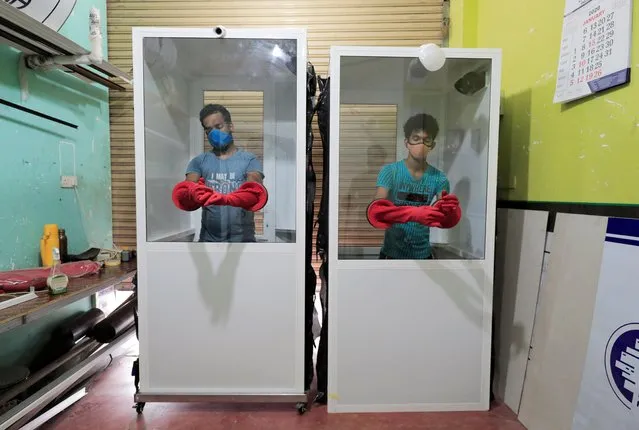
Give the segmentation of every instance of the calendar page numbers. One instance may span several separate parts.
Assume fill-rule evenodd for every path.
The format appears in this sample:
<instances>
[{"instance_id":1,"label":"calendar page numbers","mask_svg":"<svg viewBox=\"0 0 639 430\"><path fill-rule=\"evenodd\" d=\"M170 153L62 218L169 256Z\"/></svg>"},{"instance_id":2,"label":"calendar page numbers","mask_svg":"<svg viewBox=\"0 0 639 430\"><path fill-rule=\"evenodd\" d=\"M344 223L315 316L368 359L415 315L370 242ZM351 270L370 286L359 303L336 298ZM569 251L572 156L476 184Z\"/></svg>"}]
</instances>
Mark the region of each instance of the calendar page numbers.
<instances>
[{"instance_id":1,"label":"calendar page numbers","mask_svg":"<svg viewBox=\"0 0 639 430\"><path fill-rule=\"evenodd\" d=\"M561 103L577 99L629 81L631 35L632 0L566 0L566 5L561 40L561 44L557 67L558 68L554 102Z\"/></svg>"}]
</instances>

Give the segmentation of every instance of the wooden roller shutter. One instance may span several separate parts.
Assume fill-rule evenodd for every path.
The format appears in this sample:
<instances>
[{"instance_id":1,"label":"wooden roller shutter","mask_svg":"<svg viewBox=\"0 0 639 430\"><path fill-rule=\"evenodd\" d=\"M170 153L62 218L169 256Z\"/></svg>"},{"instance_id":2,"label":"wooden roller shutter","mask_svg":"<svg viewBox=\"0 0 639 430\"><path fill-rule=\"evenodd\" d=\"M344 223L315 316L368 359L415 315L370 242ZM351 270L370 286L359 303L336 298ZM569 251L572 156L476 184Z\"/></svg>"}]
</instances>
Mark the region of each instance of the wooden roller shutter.
<instances>
[{"instance_id":1,"label":"wooden roller shutter","mask_svg":"<svg viewBox=\"0 0 639 430\"><path fill-rule=\"evenodd\" d=\"M263 163L263 93L258 91L205 91L203 96L204 104L222 104L228 109L231 115L235 130L233 134L237 146L242 149L252 153ZM255 227L257 236L263 234L263 211L260 211L255 214ZM203 136L204 142L203 151L210 151L211 147L207 139Z\"/></svg>"},{"instance_id":2,"label":"wooden roller shutter","mask_svg":"<svg viewBox=\"0 0 639 430\"><path fill-rule=\"evenodd\" d=\"M339 214L338 247L376 247L381 245L384 232L369 225L366 216L366 210L375 194L377 176L382 166L396 160L397 146L397 105L373 105L343 104L340 108L340 147L339 151L340 161L339 181L340 207Z\"/></svg>"},{"instance_id":3,"label":"wooden roller shutter","mask_svg":"<svg viewBox=\"0 0 639 430\"><path fill-rule=\"evenodd\" d=\"M132 70L131 27L137 26L211 27L219 24L228 27L304 27L308 29L308 42L309 60L313 63L318 74L327 77L330 45L415 46L430 42L442 44L443 0L249 0L184 1L164 0L107 0L107 14L109 61L127 71ZM132 91L110 93L112 152L114 241L117 245L135 247L135 208L133 114ZM321 195L322 170L321 141L315 125L314 161L317 177L316 212L319 207Z\"/></svg>"}]
</instances>

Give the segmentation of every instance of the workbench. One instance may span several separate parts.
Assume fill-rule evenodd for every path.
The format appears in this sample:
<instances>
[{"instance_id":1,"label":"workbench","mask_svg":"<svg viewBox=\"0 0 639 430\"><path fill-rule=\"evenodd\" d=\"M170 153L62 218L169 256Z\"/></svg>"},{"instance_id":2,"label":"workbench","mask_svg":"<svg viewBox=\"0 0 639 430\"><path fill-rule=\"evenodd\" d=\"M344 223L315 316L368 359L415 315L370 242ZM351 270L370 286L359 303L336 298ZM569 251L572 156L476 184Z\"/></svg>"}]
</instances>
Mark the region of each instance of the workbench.
<instances>
[{"instance_id":1,"label":"workbench","mask_svg":"<svg viewBox=\"0 0 639 430\"><path fill-rule=\"evenodd\" d=\"M39 319L62 307L91 296L105 289L119 284L131 278L135 275L137 267L136 260L127 262L122 262L119 266L104 267L96 274L70 279L66 293L53 296L49 294L47 289L40 291L36 291L38 298L0 310L0 334Z\"/></svg>"},{"instance_id":2,"label":"workbench","mask_svg":"<svg viewBox=\"0 0 639 430\"><path fill-rule=\"evenodd\" d=\"M11 330L37 320L60 308L93 295L105 289L116 286L126 281L135 275L137 268L136 260L128 261L116 266L104 267L96 274L70 279L66 293L54 296L50 295L46 289L36 292L37 298L25 302L0 311L0 333ZM135 333L135 328L131 327L112 342L104 345L94 353L67 371L26 399L0 416L0 430L11 430L20 428L33 418L54 399L63 393L88 374L94 368L101 358L113 353L130 339Z\"/></svg>"}]
</instances>

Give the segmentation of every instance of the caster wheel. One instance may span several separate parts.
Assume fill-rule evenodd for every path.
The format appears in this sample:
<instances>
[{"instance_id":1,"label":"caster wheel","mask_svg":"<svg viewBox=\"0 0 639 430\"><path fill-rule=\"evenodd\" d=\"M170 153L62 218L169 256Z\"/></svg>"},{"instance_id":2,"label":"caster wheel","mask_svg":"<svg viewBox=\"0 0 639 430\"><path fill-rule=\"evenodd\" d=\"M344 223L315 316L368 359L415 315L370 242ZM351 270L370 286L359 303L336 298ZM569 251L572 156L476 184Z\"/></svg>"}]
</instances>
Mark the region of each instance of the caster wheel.
<instances>
[{"instance_id":1,"label":"caster wheel","mask_svg":"<svg viewBox=\"0 0 639 430\"><path fill-rule=\"evenodd\" d=\"M144 410L145 404L144 402L138 402L134 407L136 411L138 414L142 414L143 410Z\"/></svg>"},{"instance_id":2,"label":"caster wheel","mask_svg":"<svg viewBox=\"0 0 639 430\"><path fill-rule=\"evenodd\" d=\"M326 405L327 403L327 398L326 394L322 392L318 392L313 402L322 405Z\"/></svg>"},{"instance_id":3,"label":"caster wheel","mask_svg":"<svg viewBox=\"0 0 639 430\"><path fill-rule=\"evenodd\" d=\"M301 402L296 404L296 408L299 415L302 415L308 411L308 404L305 402Z\"/></svg>"}]
</instances>

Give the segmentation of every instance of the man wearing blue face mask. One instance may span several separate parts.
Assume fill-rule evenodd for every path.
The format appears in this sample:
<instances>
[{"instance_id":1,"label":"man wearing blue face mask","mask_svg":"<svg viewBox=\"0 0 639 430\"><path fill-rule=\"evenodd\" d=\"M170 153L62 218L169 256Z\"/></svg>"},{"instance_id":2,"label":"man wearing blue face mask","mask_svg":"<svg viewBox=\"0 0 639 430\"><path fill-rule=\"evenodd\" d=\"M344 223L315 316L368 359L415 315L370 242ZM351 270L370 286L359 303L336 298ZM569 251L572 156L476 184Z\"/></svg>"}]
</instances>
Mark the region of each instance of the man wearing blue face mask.
<instances>
[{"instance_id":1,"label":"man wearing blue face mask","mask_svg":"<svg viewBox=\"0 0 639 430\"><path fill-rule=\"evenodd\" d=\"M224 106L217 104L208 104L200 111L200 120L212 149L197 156L190 161L186 169L186 180L176 185L173 194L173 200L178 208L189 211L203 207L199 242L256 242L253 212L260 209L266 204L267 193L262 183L264 177L261 163L255 155L236 147L233 136L234 128L230 113Z\"/></svg>"}]
</instances>

